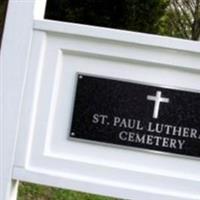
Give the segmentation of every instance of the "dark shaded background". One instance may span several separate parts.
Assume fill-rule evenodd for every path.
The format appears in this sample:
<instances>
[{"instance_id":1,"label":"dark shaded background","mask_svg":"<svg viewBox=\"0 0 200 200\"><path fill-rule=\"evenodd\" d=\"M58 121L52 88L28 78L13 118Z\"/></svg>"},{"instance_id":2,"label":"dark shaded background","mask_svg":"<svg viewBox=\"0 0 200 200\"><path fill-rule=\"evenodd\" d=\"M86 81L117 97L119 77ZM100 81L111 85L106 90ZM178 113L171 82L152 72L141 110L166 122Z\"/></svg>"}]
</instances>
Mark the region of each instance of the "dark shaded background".
<instances>
[{"instance_id":1,"label":"dark shaded background","mask_svg":"<svg viewBox=\"0 0 200 200\"><path fill-rule=\"evenodd\" d=\"M132 31L149 33L169 36L193 40L200 40L200 0L182 0L180 4L180 0L110 0L112 1L104 0L47 0L47 6L45 16L46 19L57 20L66 22L70 22L84 24L122 29ZM8 0L0 0L0 40L1 40L5 16L5 12Z\"/></svg>"},{"instance_id":2,"label":"dark shaded background","mask_svg":"<svg viewBox=\"0 0 200 200\"><path fill-rule=\"evenodd\" d=\"M7 8L8 0L1 0L0 5L0 45L1 47L1 43L3 32L4 23L5 19L6 13Z\"/></svg>"},{"instance_id":3,"label":"dark shaded background","mask_svg":"<svg viewBox=\"0 0 200 200\"><path fill-rule=\"evenodd\" d=\"M112 1L104 0L48 0L46 12L46 18L55 20L72 22L76 23L108 27L119 29L149 33L159 33L160 28L161 24L161 19L165 12L169 4L169 0L110 0Z\"/></svg>"},{"instance_id":4,"label":"dark shaded background","mask_svg":"<svg viewBox=\"0 0 200 200\"><path fill-rule=\"evenodd\" d=\"M109 0L111 1L105 0L48 0L46 12L46 18L56 20L77 23L121 29L132 31L149 33L163 35L193 40L200 40L200 0Z\"/></svg>"}]
</instances>

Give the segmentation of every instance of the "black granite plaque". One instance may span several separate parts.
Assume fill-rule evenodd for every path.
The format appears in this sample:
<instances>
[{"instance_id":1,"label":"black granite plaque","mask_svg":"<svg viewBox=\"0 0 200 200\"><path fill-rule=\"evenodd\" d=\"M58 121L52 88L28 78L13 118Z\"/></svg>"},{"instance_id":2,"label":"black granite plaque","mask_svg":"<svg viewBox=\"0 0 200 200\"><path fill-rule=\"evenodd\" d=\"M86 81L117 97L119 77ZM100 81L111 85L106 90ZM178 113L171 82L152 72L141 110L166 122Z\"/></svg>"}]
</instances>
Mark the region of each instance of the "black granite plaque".
<instances>
[{"instance_id":1,"label":"black granite plaque","mask_svg":"<svg viewBox=\"0 0 200 200\"><path fill-rule=\"evenodd\" d=\"M92 141L109 144L115 144L130 147L134 147L149 150L155 150L161 152L168 152L178 154L200 157L200 93L162 87L117 80L88 76L79 74L78 77L74 108L71 127L70 138L83 139L88 141Z\"/></svg>"}]
</instances>

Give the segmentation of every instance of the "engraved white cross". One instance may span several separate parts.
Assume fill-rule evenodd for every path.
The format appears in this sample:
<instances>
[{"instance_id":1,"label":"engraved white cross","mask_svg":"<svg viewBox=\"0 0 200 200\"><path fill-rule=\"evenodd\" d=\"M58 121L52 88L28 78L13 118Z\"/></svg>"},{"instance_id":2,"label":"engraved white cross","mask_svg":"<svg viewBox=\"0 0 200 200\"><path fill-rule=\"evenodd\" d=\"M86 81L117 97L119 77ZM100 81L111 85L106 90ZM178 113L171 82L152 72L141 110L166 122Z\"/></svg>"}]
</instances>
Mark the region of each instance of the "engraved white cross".
<instances>
[{"instance_id":1,"label":"engraved white cross","mask_svg":"<svg viewBox=\"0 0 200 200\"><path fill-rule=\"evenodd\" d=\"M154 105L153 118L156 118L154 119L158 118L159 109L160 105L161 102L165 103L169 103L169 98L165 98L160 96L162 95L161 91L157 91L156 94L156 96L153 96L147 95L147 100L154 101L155 101Z\"/></svg>"}]
</instances>

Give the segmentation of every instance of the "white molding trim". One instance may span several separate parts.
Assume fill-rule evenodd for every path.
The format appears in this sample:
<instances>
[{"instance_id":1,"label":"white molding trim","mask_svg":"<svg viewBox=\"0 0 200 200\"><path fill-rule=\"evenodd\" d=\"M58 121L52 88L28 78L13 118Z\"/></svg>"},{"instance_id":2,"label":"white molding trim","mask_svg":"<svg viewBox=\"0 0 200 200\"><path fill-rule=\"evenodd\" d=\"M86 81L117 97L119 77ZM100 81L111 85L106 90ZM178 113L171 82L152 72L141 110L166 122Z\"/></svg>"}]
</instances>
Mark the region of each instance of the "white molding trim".
<instances>
[{"instance_id":1,"label":"white molding trim","mask_svg":"<svg viewBox=\"0 0 200 200\"><path fill-rule=\"evenodd\" d=\"M80 24L73 23L67 22L62 22L50 20L34 20L34 26L33 24L34 29L49 32L54 32L64 34L68 34L72 35L81 36L97 39L103 39L118 42L122 42L132 44L130 43L141 45L146 45L144 46L163 48L174 50L180 50L188 52L199 53L200 53L200 46L199 42L195 41L175 38L171 37L155 35L156 34L151 34L135 32L128 31L109 28L100 27Z\"/></svg>"}]
</instances>

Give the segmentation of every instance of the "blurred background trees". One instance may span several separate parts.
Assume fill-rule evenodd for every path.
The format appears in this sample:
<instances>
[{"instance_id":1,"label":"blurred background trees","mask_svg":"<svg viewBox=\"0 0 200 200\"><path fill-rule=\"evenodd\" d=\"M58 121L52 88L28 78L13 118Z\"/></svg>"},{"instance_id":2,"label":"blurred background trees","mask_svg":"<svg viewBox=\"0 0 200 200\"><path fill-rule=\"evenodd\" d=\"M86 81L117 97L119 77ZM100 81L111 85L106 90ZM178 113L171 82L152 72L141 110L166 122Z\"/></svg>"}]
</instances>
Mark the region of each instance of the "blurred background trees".
<instances>
[{"instance_id":1,"label":"blurred background trees","mask_svg":"<svg viewBox=\"0 0 200 200\"><path fill-rule=\"evenodd\" d=\"M110 1L102 0L48 0L46 18L51 19L92 25L122 29L141 32L157 34L194 40L198 40L200 36L200 0L114 0Z\"/></svg>"},{"instance_id":2,"label":"blurred background trees","mask_svg":"<svg viewBox=\"0 0 200 200\"><path fill-rule=\"evenodd\" d=\"M47 6L46 18L54 19L63 21L67 21L79 23L99 26L110 27L120 29L150 33L157 33L159 29L159 20L164 14L169 2L168 0L114 0L110 1L102 0L49 0ZM56 12L55 13L55 8L58 8Z\"/></svg>"},{"instance_id":3,"label":"blurred background trees","mask_svg":"<svg viewBox=\"0 0 200 200\"><path fill-rule=\"evenodd\" d=\"M109 27L119 29L163 35L193 40L200 40L200 0L109 0L111 1L105 0L47 0L46 18L56 20L65 21L98 26ZM8 0L0 0L0 39L2 31L5 11Z\"/></svg>"},{"instance_id":4,"label":"blurred background trees","mask_svg":"<svg viewBox=\"0 0 200 200\"><path fill-rule=\"evenodd\" d=\"M167 7L165 15L164 14L162 18L162 22L160 25L160 32L161 34L171 36L183 38L185 39L198 40L200 39L200 0L171 0L168 7Z\"/></svg>"}]
</instances>

